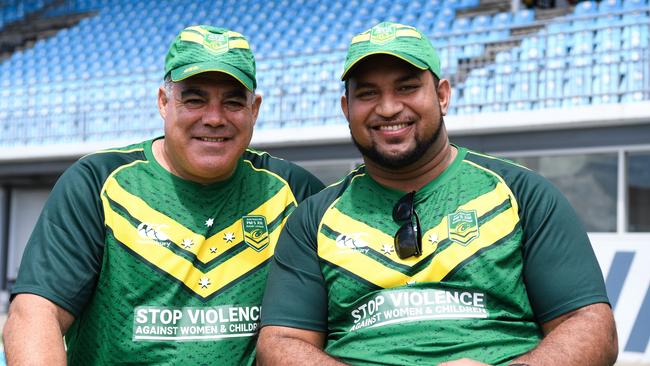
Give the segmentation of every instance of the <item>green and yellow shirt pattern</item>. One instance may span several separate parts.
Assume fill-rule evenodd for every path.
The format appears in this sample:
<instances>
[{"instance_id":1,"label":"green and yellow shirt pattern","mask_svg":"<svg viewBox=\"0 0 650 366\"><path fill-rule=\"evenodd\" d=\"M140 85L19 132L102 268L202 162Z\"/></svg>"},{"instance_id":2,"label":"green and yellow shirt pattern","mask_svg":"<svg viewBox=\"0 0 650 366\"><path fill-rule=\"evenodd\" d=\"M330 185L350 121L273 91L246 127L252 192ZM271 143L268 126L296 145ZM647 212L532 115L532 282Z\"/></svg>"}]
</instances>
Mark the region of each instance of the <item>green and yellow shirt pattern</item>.
<instances>
[{"instance_id":1,"label":"green and yellow shirt pattern","mask_svg":"<svg viewBox=\"0 0 650 366\"><path fill-rule=\"evenodd\" d=\"M392 220L392 207L405 193L382 186L370 178L362 166L343 180L305 201L290 218L280 238L270 273L263 305L262 325L277 325L327 332L326 352L349 364L417 365L430 364L466 357L492 364L503 364L535 347L542 336L539 324L587 304L607 301L602 276L589 242L573 211L560 193L537 174L508 162L458 148L458 156L446 171L415 194L415 207L422 226L423 252L421 256L400 259L394 251L393 236L401 224Z\"/></svg>"},{"instance_id":2,"label":"green and yellow shirt pattern","mask_svg":"<svg viewBox=\"0 0 650 366\"><path fill-rule=\"evenodd\" d=\"M64 174L53 190L27 247L13 293L35 293L51 300L73 314L76 319L66 335L69 363L73 365L98 365L130 363L165 365L239 365L253 362L255 337L259 321L261 300L270 261L280 232L288 216L303 199L321 189L323 185L305 170L287 162L253 150L246 150L232 177L226 181L209 185L203 185L181 179L169 173L154 160L151 148L152 140L125 148L94 153L81 159Z\"/></svg>"}]
</instances>

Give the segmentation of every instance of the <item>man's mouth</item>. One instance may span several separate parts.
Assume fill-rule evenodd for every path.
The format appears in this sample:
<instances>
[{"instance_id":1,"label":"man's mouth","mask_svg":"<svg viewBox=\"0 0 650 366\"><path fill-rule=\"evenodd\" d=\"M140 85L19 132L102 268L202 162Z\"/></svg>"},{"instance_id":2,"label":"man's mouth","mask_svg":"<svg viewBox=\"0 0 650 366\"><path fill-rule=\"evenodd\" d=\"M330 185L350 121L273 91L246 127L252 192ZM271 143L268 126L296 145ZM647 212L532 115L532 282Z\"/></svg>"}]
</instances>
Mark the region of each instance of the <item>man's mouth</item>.
<instances>
[{"instance_id":1,"label":"man's mouth","mask_svg":"<svg viewBox=\"0 0 650 366\"><path fill-rule=\"evenodd\" d=\"M402 123L386 125L381 125L373 127L373 129L383 131L394 131L402 129L407 127L414 123L412 122L408 122L410 123Z\"/></svg>"},{"instance_id":2,"label":"man's mouth","mask_svg":"<svg viewBox=\"0 0 650 366\"><path fill-rule=\"evenodd\" d=\"M227 140L227 138L220 137L216 138L210 137L199 137L200 140L206 142L223 142Z\"/></svg>"}]
</instances>

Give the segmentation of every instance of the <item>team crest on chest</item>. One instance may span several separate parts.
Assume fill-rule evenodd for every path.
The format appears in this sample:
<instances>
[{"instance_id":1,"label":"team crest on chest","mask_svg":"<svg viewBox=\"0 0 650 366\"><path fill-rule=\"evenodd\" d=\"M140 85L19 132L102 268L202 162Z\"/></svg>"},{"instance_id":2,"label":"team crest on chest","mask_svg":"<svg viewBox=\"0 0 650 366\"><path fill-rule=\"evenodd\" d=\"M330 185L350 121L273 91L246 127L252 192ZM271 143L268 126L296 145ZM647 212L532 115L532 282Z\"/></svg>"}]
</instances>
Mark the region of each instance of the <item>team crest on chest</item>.
<instances>
[{"instance_id":1,"label":"team crest on chest","mask_svg":"<svg viewBox=\"0 0 650 366\"><path fill-rule=\"evenodd\" d=\"M242 227L244 235L244 240L247 245L256 251L259 252L266 248L270 244L268 229L265 217L257 215L242 216Z\"/></svg>"},{"instance_id":2,"label":"team crest on chest","mask_svg":"<svg viewBox=\"0 0 650 366\"><path fill-rule=\"evenodd\" d=\"M471 241L479 236L479 228L476 210L467 211L463 210L460 210L456 212L448 215L448 235L450 240L464 246L468 245Z\"/></svg>"}]
</instances>

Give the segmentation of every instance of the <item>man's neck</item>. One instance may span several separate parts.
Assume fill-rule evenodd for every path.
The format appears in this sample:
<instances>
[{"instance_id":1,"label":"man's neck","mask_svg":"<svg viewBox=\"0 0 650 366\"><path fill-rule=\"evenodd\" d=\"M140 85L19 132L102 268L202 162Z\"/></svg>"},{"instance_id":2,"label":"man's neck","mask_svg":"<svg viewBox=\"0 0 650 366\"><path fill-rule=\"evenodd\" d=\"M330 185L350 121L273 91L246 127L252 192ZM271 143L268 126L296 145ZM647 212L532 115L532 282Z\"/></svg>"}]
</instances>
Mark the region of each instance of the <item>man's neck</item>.
<instances>
[{"instance_id":1,"label":"man's neck","mask_svg":"<svg viewBox=\"0 0 650 366\"><path fill-rule=\"evenodd\" d=\"M441 146L432 146L431 151L424 155L421 160L403 169L397 170L392 170L378 165L364 158L367 170L370 176L379 183L385 186L406 192L417 191L439 176L451 165L458 153L457 148L451 145L447 139Z\"/></svg>"}]
</instances>

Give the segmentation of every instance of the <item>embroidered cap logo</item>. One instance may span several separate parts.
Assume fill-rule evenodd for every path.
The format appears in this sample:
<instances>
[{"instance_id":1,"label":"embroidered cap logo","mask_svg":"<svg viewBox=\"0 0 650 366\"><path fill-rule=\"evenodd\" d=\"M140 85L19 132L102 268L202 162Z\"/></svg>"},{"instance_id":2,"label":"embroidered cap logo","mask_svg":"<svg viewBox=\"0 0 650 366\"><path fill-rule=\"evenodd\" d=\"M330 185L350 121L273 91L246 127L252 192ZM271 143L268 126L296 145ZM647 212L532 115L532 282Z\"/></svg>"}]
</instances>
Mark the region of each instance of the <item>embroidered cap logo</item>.
<instances>
[{"instance_id":1,"label":"embroidered cap logo","mask_svg":"<svg viewBox=\"0 0 650 366\"><path fill-rule=\"evenodd\" d=\"M372 43L381 45L390 42L396 38L396 27L391 24L381 24L374 27L370 30L370 37L369 41Z\"/></svg>"},{"instance_id":2,"label":"embroidered cap logo","mask_svg":"<svg viewBox=\"0 0 650 366\"><path fill-rule=\"evenodd\" d=\"M221 34L207 33L204 37L203 42L203 46L207 49L217 54L227 53L229 49L229 37L225 34Z\"/></svg>"}]
</instances>

